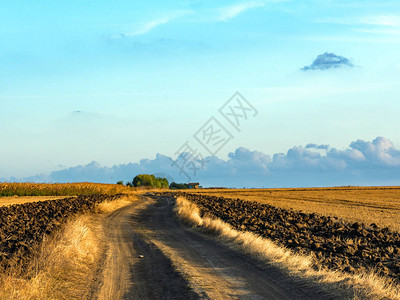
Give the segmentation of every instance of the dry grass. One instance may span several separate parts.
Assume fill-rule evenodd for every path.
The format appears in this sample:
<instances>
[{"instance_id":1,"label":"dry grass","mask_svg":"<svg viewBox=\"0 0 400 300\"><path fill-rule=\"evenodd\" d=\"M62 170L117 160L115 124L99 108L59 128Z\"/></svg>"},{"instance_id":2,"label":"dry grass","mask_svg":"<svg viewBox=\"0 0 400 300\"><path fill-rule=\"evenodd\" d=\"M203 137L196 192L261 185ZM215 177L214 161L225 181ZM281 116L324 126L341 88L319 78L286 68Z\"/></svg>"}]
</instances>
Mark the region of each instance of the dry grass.
<instances>
[{"instance_id":1,"label":"dry grass","mask_svg":"<svg viewBox=\"0 0 400 300\"><path fill-rule=\"evenodd\" d=\"M383 278L373 273L350 275L336 271L318 270L317 271L312 268L314 257L295 254L291 251L277 245L269 239L263 238L249 232L243 232L235 230L229 225L218 219L200 216L198 207L184 198L179 196L176 203L175 212L182 220L192 226L213 234L222 239L226 242L242 251L268 263L272 263L278 267L287 271L292 274L318 282L324 287L331 291L340 288L352 293L355 299L359 297L363 298L380 299L400 299L400 291L399 287L389 283Z\"/></svg>"},{"instance_id":2,"label":"dry grass","mask_svg":"<svg viewBox=\"0 0 400 300\"><path fill-rule=\"evenodd\" d=\"M374 223L382 227L388 227L394 230L400 231L400 191L400 187L346 187L344 188L320 188L298 189L207 189L191 190L190 192L199 193L209 195L226 197L259 202L259 203L268 204L278 207L311 213L317 213L329 216L335 216L349 222L361 222L367 224Z\"/></svg>"},{"instance_id":3,"label":"dry grass","mask_svg":"<svg viewBox=\"0 0 400 300\"><path fill-rule=\"evenodd\" d=\"M129 193L129 195L121 197L116 200L103 202L98 205L98 211L102 213L108 213L118 209L127 205L137 200L138 200L138 198L142 192L138 191L133 191Z\"/></svg>"},{"instance_id":4,"label":"dry grass","mask_svg":"<svg viewBox=\"0 0 400 300\"><path fill-rule=\"evenodd\" d=\"M0 299L85 299L90 298L91 289L97 275L98 266L105 253L105 239L102 224L103 215L128 204L135 200L136 196L132 195L109 202L99 204L98 209L102 214L81 215L66 223L60 231L44 240L34 259L27 268L23 271L24 277L19 276L22 270L11 270L6 273L0 274Z\"/></svg>"},{"instance_id":5,"label":"dry grass","mask_svg":"<svg viewBox=\"0 0 400 300\"><path fill-rule=\"evenodd\" d=\"M102 244L103 234L101 229L93 217L84 215L68 222L58 234L44 241L38 254L28 267L26 271L26 277L15 276L11 273L7 274L2 274L0 278L0 299L82 299L82 291L87 291L87 287L93 278L95 267L100 258Z\"/></svg>"},{"instance_id":6,"label":"dry grass","mask_svg":"<svg viewBox=\"0 0 400 300\"><path fill-rule=\"evenodd\" d=\"M64 196L13 196L11 197L0 197L0 207L2 206L6 206L10 205L27 203L32 202L42 201L51 200L62 199L66 197Z\"/></svg>"},{"instance_id":7,"label":"dry grass","mask_svg":"<svg viewBox=\"0 0 400 300\"><path fill-rule=\"evenodd\" d=\"M103 194L115 194L128 192L134 189L123 185L91 183L83 182L85 183L61 183L57 184L27 183L0 183L0 196L69 196L80 195Z\"/></svg>"}]
</instances>

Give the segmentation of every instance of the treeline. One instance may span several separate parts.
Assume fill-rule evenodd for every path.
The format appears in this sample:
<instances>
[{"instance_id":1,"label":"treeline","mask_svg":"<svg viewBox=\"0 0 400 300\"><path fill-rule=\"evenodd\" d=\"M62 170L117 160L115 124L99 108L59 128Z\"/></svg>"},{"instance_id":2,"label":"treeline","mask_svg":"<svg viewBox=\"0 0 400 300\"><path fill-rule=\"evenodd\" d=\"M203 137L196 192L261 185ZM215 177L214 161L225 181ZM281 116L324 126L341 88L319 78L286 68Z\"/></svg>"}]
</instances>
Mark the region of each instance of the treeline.
<instances>
[{"instance_id":1,"label":"treeline","mask_svg":"<svg viewBox=\"0 0 400 300\"><path fill-rule=\"evenodd\" d=\"M126 185L132 187L148 187L172 189L189 189L189 185L185 183L178 183L172 182L170 185L167 179L162 177L155 177L154 175L144 174L138 174L140 175L135 176L133 180L132 181L127 183ZM122 184L122 182L118 182L118 184Z\"/></svg>"},{"instance_id":2,"label":"treeline","mask_svg":"<svg viewBox=\"0 0 400 300\"><path fill-rule=\"evenodd\" d=\"M178 183L172 182L169 187L171 189L188 189L190 188L188 184L184 183Z\"/></svg>"},{"instance_id":3,"label":"treeline","mask_svg":"<svg viewBox=\"0 0 400 300\"><path fill-rule=\"evenodd\" d=\"M169 188L169 183L167 179L166 178L158 177L153 176L155 175L144 174L140 174L136 176L135 176L132 182L128 182L126 186L137 187L145 187L164 188Z\"/></svg>"}]
</instances>

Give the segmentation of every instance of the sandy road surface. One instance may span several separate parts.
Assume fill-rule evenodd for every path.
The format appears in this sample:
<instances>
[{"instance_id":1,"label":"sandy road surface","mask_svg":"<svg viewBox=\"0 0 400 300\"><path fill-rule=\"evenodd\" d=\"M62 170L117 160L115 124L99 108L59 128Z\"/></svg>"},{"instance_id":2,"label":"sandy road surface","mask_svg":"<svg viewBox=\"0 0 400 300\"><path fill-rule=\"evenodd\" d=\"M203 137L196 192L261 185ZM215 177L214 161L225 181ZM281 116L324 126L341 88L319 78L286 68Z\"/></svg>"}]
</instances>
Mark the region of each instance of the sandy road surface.
<instances>
[{"instance_id":1,"label":"sandy road surface","mask_svg":"<svg viewBox=\"0 0 400 300\"><path fill-rule=\"evenodd\" d=\"M104 264L102 276L98 283L98 288L93 294L94 299L227 299L235 298L252 299L332 299L332 296L325 294L320 290L310 287L303 281L289 277L276 268L262 264L243 254L211 238L187 228L174 219L172 208L174 200L161 197L155 198L143 197L141 201L122 208L112 213L106 222L106 232L110 245L108 257Z\"/></svg>"}]
</instances>

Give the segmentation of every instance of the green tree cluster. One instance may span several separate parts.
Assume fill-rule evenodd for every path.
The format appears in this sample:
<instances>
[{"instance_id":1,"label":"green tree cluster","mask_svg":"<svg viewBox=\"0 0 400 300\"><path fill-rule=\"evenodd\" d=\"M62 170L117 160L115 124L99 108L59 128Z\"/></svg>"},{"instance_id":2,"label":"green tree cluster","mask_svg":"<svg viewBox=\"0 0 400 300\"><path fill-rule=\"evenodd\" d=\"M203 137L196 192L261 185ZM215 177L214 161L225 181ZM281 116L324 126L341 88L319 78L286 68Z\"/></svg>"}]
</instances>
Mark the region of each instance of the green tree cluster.
<instances>
[{"instance_id":1,"label":"green tree cluster","mask_svg":"<svg viewBox=\"0 0 400 300\"><path fill-rule=\"evenodd\" d=\"M154 175L144 174L140 174L136 176L135 176L132 182L128 182L128 186L138 187L143 186L159 188L167 188L169 187L169 183L167 179L166 178L156 177Z\"/></svg>"}]
</instances>

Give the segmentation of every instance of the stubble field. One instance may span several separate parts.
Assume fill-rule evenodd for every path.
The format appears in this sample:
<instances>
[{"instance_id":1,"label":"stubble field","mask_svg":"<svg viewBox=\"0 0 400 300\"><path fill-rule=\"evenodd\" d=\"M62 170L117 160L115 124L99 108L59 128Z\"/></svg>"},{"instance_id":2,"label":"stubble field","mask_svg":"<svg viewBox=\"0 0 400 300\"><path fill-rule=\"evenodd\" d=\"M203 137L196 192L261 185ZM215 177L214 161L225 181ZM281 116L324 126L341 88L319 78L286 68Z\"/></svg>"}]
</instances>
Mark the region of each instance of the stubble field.
<instances>
[{"instance_id":1,"label":"stubble field","mask_svg":"<svg viewBox=\"0 0 400 300\"><path fill-rule=\"evenodd\" d=\"M359 222L368 225L373 223L381 227L389 227L391 230L400 231L400 187L339 187L335 188L279 189L208 189L190 190L190 193L200 193L205 195L232 198L239 198L242 200L254 201L263 204L267 204L285 209L291 209L308 213L316 213L327 216L336 217L348 222Z\"/></svg>"},{"instance_id":2,"label":"stubble field","mask_svg":"<svg viewBox=\"0 0 400 300\"><path fill-rule=\"evenodd\" d=\"M62 199L66 197L64 196L13 196L11 197L0 197L0 207L3 206L7 206L17 204L23 204L33 202Z\"/></svg>"}]
</instances>

